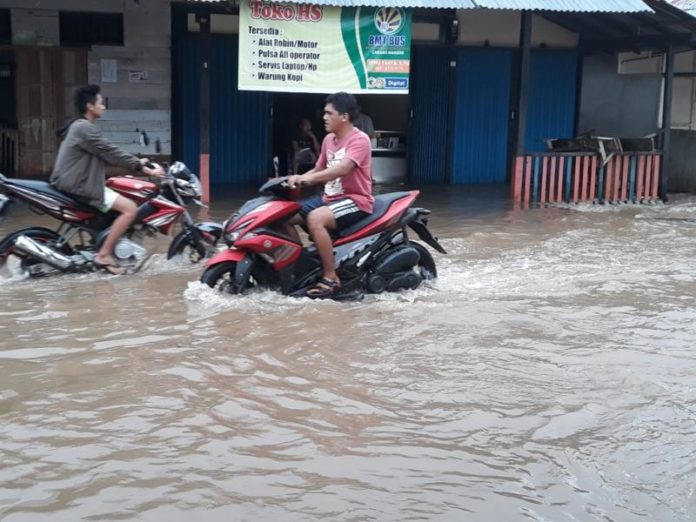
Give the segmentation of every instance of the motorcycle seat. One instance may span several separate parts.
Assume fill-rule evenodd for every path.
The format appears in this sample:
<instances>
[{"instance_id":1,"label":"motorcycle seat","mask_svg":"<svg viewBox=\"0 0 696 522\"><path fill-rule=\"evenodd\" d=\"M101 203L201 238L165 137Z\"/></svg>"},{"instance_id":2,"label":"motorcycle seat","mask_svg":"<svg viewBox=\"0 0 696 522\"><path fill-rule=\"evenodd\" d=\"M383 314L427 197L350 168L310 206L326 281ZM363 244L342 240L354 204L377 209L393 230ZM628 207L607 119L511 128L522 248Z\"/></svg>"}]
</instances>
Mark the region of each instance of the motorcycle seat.
<instances>
[{"instance_id":1,"label":"motorcycle seat","mask_svg":"<svg viewBox=\"0 0 696 522\"><path fill-rule=\"evenodd\" d=\"M394 192L375 196L373 207L373 212L368 216L348 227L335 233L334 238L341 238L349 236L384 216L392 203L410 195L410 192L402 191L400 192Z\"/></svg>"},{"instance_id":2,"label":"motorcycle seat","mask_svg":"<svg viewBox=\"0 0 696 522\"><path fill-rule=\"evenodd\" d=\"M88 212L96 212L96 208L81 202L66 194L58 190L47 181L11 179L7 177L4 181L8 184L27 189L36 192L41 193L65 203L66 206L73 206L80 210Z\"/></svg>"}]
</instances>

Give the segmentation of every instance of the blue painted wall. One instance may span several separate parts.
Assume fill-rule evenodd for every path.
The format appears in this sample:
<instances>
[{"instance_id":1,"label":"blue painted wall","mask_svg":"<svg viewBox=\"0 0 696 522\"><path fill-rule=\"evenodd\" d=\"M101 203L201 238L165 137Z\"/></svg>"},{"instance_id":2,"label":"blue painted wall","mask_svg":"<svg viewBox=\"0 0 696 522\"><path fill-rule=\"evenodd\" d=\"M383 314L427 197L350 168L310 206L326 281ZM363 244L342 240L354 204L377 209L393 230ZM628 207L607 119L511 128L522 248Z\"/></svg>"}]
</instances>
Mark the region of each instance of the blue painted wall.
<instances>
[{"instance_id":1,"label":"blue painted wall","mask_svg":"<svg viewBox=\"0 0 696 522\"><path fill-rule=\"evenodd\" d=\"M228 35L212 35L210 73L211 118L210 127L211 162L210 167L211 185L235 185L256 184L266 179L272 172L270 129L270 114L271 94L262 92L237 91L238 37ZM199 139L199 83L200 39L197 33L179 33L174 57L175 63L174 109L178 148L183 160L195 173L198 169Z\"/></svg>"}]
</instances>

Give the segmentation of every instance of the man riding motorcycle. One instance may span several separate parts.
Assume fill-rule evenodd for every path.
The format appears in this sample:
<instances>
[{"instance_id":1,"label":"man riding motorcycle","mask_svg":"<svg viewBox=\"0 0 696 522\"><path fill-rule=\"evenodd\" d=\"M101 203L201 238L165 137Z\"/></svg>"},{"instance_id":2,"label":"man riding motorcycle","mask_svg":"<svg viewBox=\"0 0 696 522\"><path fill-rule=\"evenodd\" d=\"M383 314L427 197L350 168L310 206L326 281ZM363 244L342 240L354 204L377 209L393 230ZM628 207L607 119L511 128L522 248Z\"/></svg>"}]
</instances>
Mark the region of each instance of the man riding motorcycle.
<instances>
[{"instance_id":1,"label":"man riding motorcycle","mask_svg":"<svg viewBox=\"0 0 696 522\"><path fill-rule=\"evenodd\" d=\"M372 193L371 158L371 145L369 136L352 125L358 114L358 105L354 96L344 91L327 96L323 118L328 134L323 141L320 155L314 169L304 174L289 176L288 181L291 187L302 185L325 184L323 194L310 197L300 202L302 206L300 212L289 221L290 225L305 224L318 252L322 264L323 276L315 286L305 294L311 298L328 298L342 287L335 268L331 232L345 229L372 213L374 200ZM299 235L293 225L290 232L299 242Z\"/></svg>"},{"instance_id":2,"label":"man riding motorcycle","mask_svg":"<svg viewBox=\"0 0 696 522\"><path fill-rule=\"evenodd\" d=\"M116 165L144 175L162 177L166 174L160 167L152 168L147 166L148 160L138 158L121 150L104 140L98 127L94 122L101 117L106 109L98 85L89 85L77 89L74 95L75 108L80 117L68 124L64 130L65 134L61 144L50 181L56 188L82 202L95 207L104 213L114 211L119 213L106 239L93 260L94 265L113 274L119 275L125 273L125 269L119 265L113 255L113 248L120 237L125 233L136 218L137 208L133 201L104 186L106 164Z\"/></svg>"}]
</instances>

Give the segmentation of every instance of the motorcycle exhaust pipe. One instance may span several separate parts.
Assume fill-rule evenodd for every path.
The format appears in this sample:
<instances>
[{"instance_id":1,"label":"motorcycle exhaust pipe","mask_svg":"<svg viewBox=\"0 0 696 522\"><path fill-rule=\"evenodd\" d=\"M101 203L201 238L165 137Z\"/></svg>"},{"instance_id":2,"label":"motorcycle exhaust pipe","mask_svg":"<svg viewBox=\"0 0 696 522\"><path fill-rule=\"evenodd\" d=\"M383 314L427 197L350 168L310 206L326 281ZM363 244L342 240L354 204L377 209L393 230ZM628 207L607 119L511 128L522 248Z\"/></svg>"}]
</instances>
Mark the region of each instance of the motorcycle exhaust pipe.
<instances>
[{"instance_id":1,"label":"motorcycle exhaust pipe","mask_svg":"<svg viewBox=\"0 0 696 522\"><path fill-rule=\"evenodd\" d=\"M72 268L74 264L71 258L45 245L40 244L31 238L25 235L20 235L15 239L13 247L20 253L30 256L51 266L60 270L68 270Z\"/></svg>"}]
</instances>

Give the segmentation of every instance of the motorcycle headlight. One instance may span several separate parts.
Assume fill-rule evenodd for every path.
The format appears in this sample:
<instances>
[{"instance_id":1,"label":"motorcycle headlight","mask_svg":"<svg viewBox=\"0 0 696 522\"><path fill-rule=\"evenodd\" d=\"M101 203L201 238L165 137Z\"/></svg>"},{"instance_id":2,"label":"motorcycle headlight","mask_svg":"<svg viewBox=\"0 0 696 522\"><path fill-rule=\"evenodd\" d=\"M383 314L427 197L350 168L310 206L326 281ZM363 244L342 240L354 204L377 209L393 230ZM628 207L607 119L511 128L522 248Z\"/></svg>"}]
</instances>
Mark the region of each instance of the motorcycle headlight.
<instances>
[{"instance_id":1,"label":"motorcycle headlight","mask_svg":"<svg viewBox=\"0 0 696 522\"><path fill-rule=\"evenodd\" d=\"M202 186L199 179L198 178L195 174L191 174L190 185L191 183L191 188L193 193L193 197L201 197L203 193L202 188Z\"/></svg>"},{"instance_id":2,"label":"motorcycle headlight","mask_svg":"<svg viewBox=\"0 0 696 522\"><path fill-rule=\"evenodd\" d=\"M253 218L235 227L235 229L224 233L223 237L228 245L231 245L240 238L240 236L246 228L253 220ZM225 222L223 230L227 230L227 222Z\"/></svg>"},{"instance_id":3,"label":"motorcycle headlight","mask_svg":"<svg viewBox=\"0 0 696 522\"><path fill-rule=\"evenodd\" d=\"M239 239L241 232L241 230L236 230L232 232L224 235L225 240L228 245L232 245L237 239Z\"/></svg>"}]
</instances>

